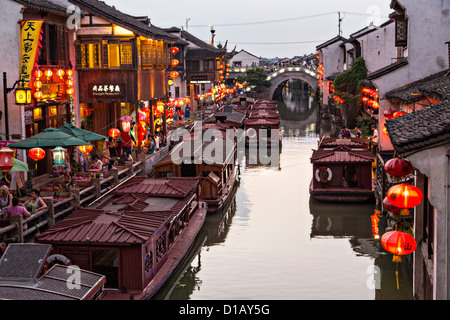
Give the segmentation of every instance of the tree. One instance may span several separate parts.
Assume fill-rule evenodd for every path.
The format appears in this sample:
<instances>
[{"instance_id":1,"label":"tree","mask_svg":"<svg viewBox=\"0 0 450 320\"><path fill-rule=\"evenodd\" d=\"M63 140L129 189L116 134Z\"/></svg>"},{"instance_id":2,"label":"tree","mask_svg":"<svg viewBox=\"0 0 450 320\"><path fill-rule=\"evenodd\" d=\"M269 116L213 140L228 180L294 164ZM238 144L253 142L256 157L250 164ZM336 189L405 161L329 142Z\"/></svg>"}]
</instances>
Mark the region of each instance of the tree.
<instances>
[{"instance_id":1,"label":"tree","mask_svg":"<svg viewBox=\"0 0 450 320\"><path fill-rule=\"evenodd\" d=\"M247 75L245 76L238 76L237 81L241 83L247 81L247 85L251 86L262 87L271 87L271 83L268 79L267 81L267 76L266 72L264 68L256 67L257 68L248 69L247 71Z\"/></svg>"},{"instance_id":2,"label":"tree","mask_svg":"<svg viewBox=\"0 0 450 320\"><path fill-rule=\"evenodd\" d=\"M351 127L355 126L359 110L359 106L361 97L361 90L363 86L363 81L367 78L368 70L366 66L365 61L361 56L353 62L350 69L336 76L333 83L334 85L335 94L336 94L345 100L345 102L342 109L344 117L347 122L347 126Z\"/></svg>"}]
</instances>

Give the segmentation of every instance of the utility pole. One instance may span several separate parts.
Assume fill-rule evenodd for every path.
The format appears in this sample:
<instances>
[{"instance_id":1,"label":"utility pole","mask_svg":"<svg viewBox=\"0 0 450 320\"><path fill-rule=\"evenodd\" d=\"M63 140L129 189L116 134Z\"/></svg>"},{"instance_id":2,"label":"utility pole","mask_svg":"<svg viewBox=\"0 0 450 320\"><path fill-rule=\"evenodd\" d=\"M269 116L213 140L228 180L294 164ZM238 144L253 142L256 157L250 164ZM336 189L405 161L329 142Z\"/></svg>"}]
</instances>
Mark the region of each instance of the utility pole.
<instances>
[{"instance_id":1,"label":"utility pole","mask_svg":"<svg viewBox=\"0 0 450 320\"><path fill-rule=\"evenodd\" d=\"M341 36L342 32L341 27L341 23L343 19L342 17L341 19L341 14L339 10L338 13L338 35Z\"/></svg>"}]
</instances>

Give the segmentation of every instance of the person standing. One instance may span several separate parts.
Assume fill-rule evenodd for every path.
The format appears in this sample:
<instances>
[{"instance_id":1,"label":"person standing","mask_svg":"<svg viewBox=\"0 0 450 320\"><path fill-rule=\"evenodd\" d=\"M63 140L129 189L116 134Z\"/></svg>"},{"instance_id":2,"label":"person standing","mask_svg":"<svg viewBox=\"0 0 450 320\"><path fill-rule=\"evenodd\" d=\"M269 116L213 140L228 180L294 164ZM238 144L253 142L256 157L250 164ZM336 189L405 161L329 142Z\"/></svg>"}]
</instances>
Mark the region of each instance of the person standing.
<instances>
[{"instance_id":1,"label":"person standing","mask_svg":"<svg viewBox=\"0 0 450 320\"><path fill-rule=\"evenodd\" d=\"M130 135L127 132L121 131L120 138L121 145L122 151L128 153L126 154L131 154L131 147L132 143Z\"/></svg>"},{"instance_id":2,"label":"person standing","mask_svg":"<svg viewBox=\"0 0 450 320\"><path fill-rule=\"evenodd\" d=\"M355 127L355 133L356 131L355 136L357 138L361 138L362 136L362 134L358 127Z\"/></svg>"}]
</instances>

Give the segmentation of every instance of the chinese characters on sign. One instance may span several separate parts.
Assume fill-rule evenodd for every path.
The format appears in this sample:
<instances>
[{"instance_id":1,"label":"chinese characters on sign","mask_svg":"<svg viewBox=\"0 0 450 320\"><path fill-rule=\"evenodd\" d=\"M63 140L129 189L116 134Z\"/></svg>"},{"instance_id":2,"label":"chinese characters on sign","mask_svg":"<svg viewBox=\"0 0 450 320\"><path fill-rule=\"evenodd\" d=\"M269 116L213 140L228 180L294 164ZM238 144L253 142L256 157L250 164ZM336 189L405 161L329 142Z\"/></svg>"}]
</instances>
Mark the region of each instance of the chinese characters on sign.
<instances>
[{"instance_id":1,"label":"chinese characters on sign","mask_svg":"<svg viewBox=\"0 0 450 320\"><path fill-rule=\"evenodd\" d=\"M40 42L41 36L41 27L44 20L27 20L22 22L21 31L21 40L20 44L21 48L20 72L19 79L24 80L23 86L27 87L31 79L31 74L36 62L37 52L37 48L41 46Z\"/></svg>"},{"instance_id":2,"label":"chinese characters on sign","mask_svg":"<svg viewBox=\"0 0 450 320\"><path fill-rule=\"evenodd\" d=\"M91 84L89 87L89 91L92 97L121 97L124 95L124 91L125 89L123 84Z\"/></svg>"}]
</instances>

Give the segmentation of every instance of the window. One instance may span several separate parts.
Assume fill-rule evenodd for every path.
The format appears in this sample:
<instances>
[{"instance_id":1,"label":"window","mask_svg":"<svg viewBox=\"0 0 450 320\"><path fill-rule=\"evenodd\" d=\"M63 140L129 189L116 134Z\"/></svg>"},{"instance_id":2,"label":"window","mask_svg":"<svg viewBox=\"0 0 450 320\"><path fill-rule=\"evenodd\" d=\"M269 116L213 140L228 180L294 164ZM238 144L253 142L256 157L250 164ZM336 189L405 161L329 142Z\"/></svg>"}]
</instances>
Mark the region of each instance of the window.
<instances>
[{"instance_id":1,"label":"window","mask_svg":"<svg viewBox=\"0 0 450 320\"><path fill-rule=\"evenodd\" d=\"M407 46L408 26L408 21L405 17L404 15L402 16L397 16L395 19L395 46L398 47L402 47Z\"/></svg>"},{"instance_id":2,"label":"window","mask_svg":"<svg viewBox=\"0 0 450 320\"><path fill-rule=\"evenodd\" d=\"M84 68L100 68L100 44L98 43L92 43L88 44L82 44L81 47L81 67Z\"/></svg>"},{"instance_id":3,"label":"window","mask_svg":"<svg viewBox=\"0 0 450 320\"><path fill-rule=\"evenodd\" d=\"M150 66L150 68L153 64L153 58L152 45L150 44L141 44L141 64L144 66Z\"/></svg>"},{"instance_id":4,"label":"window","mask_svg":"<svg viewBox=\"0 0 450 320\"><path fill-rule=\"evenodd\" d=\"M108 44L108 67L111 68L115 68L120 67L119 58L119 45L117 44Z\"/></svg>"},{"instance_id":5,"label":"window","mask_svg":"<svg viewBox=\"0 0 450 320\"><path fill-rule=\"evenodd\" d=\"M123 65L132 65L132 44L130 43L123 43L121 44L120 45L120 63Z\"/></svg>"}]
</instances>

